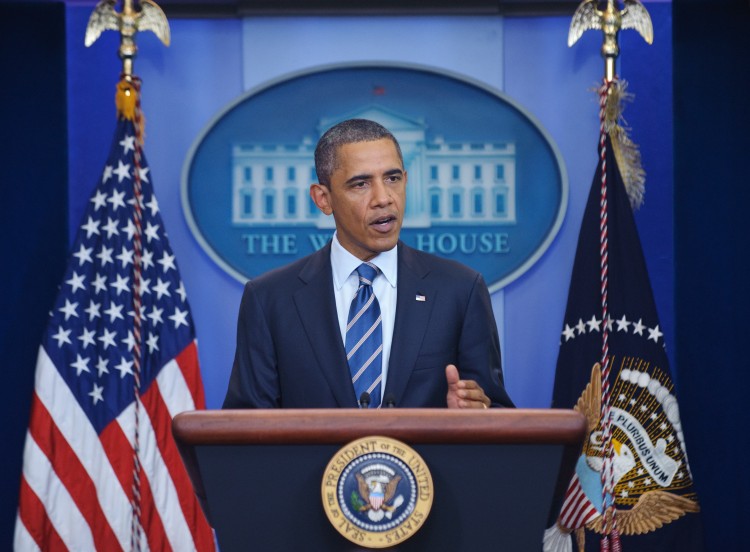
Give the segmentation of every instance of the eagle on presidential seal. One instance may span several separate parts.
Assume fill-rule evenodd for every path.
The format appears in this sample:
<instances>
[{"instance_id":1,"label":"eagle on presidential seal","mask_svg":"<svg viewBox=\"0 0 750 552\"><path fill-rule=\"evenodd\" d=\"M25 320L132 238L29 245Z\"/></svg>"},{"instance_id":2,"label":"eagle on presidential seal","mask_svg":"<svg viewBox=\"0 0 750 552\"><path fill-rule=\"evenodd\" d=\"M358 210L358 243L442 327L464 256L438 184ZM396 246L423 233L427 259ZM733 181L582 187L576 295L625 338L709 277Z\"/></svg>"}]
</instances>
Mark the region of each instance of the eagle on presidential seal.
<instances>
[{"instance_id":1,"label":"eagle on presidential seal","mask_svg":"<svg viewBox=\"0 0 750 552\"><path fill-rule=\"evenodd\" d=\"M677 405L664 377L655 368L650 375L633 367L638 365L636 358L623 357L613 391L613 483L618 529L623 535L640 535L654 531L688 513L699 512L699 506L692 490L692 482L685 451ZM602 369L598 363L593 366L590 380L574 408L586 417L589 437L579 458L556 523L544 532L543 552L572 551L571 534L575 533L579 551L584 549L585 528L601 534L611 521L602 519L602 495L601 472L604 463L601 424ZM639 444L632 442L635 434Z\"/></svg>"},{"instance_id":2,"label":"eagle on presidential seal","mask_svg":"<svg viewBox=\"0 0 750 552\"><path fill-rule=\"evenodd\" d=\"M352 492L352 504L358 512L366 513L369 520L377 522L385 517L390 519L395 511L403 502L403 496L396 494L398 484L401 479L401 475L396 475L394 470L382 464L375 464L363 468L360 472L355 474L358 484L358 497L356 491Z\"/></svg>"}]
</instances>

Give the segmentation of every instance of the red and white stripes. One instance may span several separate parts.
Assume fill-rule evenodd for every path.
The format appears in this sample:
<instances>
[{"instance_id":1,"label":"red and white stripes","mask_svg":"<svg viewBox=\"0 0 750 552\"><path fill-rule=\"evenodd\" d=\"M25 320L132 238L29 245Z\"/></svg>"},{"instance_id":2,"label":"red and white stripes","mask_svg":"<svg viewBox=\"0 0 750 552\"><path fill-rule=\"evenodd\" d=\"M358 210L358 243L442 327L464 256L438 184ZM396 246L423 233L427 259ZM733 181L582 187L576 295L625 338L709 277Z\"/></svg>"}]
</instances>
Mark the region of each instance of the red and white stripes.
<instances>
[{"instance_id":1,"label":"red and white stripes","mask_svg":"<svg viewBox=\"0 0 750 552\"><path fill-rule=\"evenodd\" d=\"M127 550L131 545L133 474L132 467L133 447L130 437L135 430L134 403L98 435L44 349L40 348L36 375L37 381L24 454L24 465L14 546L15 550ZM141 396L143 414L138 421L141 440L140 506L142 531L137 546L144 550L214 550L212 531L202 514L171 435L171 418L176 413L206 406L201 387L197 388L193 383L199 378L196 347L194 342L162 369L158 377Z\"/></svg>"}]
</instances>

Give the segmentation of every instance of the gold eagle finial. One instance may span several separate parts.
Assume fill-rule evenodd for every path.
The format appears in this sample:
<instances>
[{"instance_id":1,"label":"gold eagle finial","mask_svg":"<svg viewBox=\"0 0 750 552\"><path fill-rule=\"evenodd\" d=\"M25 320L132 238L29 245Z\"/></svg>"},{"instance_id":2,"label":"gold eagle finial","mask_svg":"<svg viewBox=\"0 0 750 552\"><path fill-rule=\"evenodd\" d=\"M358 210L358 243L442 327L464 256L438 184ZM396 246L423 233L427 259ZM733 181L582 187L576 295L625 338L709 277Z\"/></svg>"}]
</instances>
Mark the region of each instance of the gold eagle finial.
<instances>
[{"instance_id":1,"label":"gold eagle finial","mask_svg":"<svg viewBox=\"0 0 750 552\"><path fill-rule=\"evenodd\" d=\"M127 77L132 76L132 63L137 51L135 43L135 34L139 31L152 30L167 47L170 43L170 31L167 19L161 8L151 0L140 0L140 10L136 11L133 7L133 0L124 0L121 14L115 10L116 0L101 0L96 6L90 17L85 34L85 46L89 47L97 40L103 31L108 30L119 31L121 36L119 55L123 62L123 74Z\"/></svg>"},{"instance_id":2,"label":"gold eagle finial","mask_svg":"<svg viewBox=\"0 0 750 552\"><path fill-rule=\"evenodd\" d=\"M576 43L585 31L593 29L603 31L604 37L601 52L605 60L606 80L610 82L615 78L615 60L619 54L619 48L617 40L618 33L622 29L636 29L648 44L653 44L653 26L649 14L639 0L624 0L624 6L623 10L618 10L613 0L607 0L605 10L598 9L599 0L584 0L578 7L575 12L569 29L568 42L569 47Z\"/></svg>"}]
</instances>

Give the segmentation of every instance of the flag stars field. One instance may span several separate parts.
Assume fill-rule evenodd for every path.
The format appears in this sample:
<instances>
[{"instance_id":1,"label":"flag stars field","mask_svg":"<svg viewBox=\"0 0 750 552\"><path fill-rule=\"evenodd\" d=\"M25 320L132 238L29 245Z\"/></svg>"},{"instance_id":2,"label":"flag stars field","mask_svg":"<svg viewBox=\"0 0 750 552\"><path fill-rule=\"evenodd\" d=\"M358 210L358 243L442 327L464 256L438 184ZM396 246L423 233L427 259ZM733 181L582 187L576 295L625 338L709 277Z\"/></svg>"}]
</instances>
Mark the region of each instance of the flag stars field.
<instances>
[{"instance_id":1,"label":"flag stars field","mask_svg":"<svg viewBox=\"0 0 750 552\"><path fill-rule=\"evenodd\" d=\"M132 219L128 219L126 223L124 228L120 229L124 232L125 232L129 241L132 240L135 234L136 229Z\"/></svg>"},{"instance_id":2,"label":"flag stars field","mask_svg":"<svg viewBox=\"0 0 750 552\"><path fill-rule=\"evenodd\" d=\"M110 238L114 235L118 233L119 231L117 227L117 219L112 218L107 216L107 224L101 228L106 232L108 238Z\"/></svg>"},{"instance_id":3,"label":"flag stars field","mask_svg":"<svg viewBox=\"0 0 750 552\"><path fill-rule=\"evenodd\" d=\"M158 202L155 196L152 196L151 200L146 204L146 207L148 207L150 211L150 216L155 216L159 211ZM142 174L141 177L144 178L146 174ZM145 173L148 169L146 169Z\"/></svg>"},{"instance_id":4,"label":"flag stars field","mask_svg":"<svg viewBox=\"0 0 750 552\"><path fill-rule=\"evenodd\" d=\"M162 266L163 272L167 272L169 270L175 270L175 259L174 255L170 255L165 251L164 254L157 262Z\"/></svg>"},{"instance_id":5,"label":"flag stars field","mask_svg":"<svg viewBox=\"0 0 750 552\"><path fill-rule=\"evenodd\" d=\"M153 353L154 351L159 349L158 344L158 335L157 335L150 332L149 333L147 341L147 345L149 352L149 353Z\"/></svg>"},{"instance_id":6,"label":"flag stars field","mask_svg":"<svg viewBox=\"0 0 750 552\"><path fill-rule=\"evenodd\" d=\"M120 374L121 379L128 375L134 375L132 370L133 362L125 360L125 358L122 358L119 364L115 368Z\"/></svg>"},{"instance_id":7,"label":"flag stars field","mask_svg":"<svg viewBox=\"0 0 750 552\"><path fill-rule=\"evenodd\" d=\"M90 216L86 223L81 227L86 233L86 237L90 239L92 235L99 234L99 221L94 221Z\"/></svg>"},{"instance_id":8,"label":"flag stars field","mask_svg":"<svg viewBox=\"0 0 750 552\"><path fill-rule=\"evenodd\" d=\"M99 402L104 400L102 394L104 389L103 386L98 386L95 382L93 385L93 389L88 395L92 398L94 406Z\"/></svg>"},{"instance_id":9,"label":"flag stars field","mask_svg":"<svg viewBox=\"0 0 750 552\"><path fill-rule=\"evenodd\" d=\"M144 182L149 182L148 178L148 174L150 169L147 167L141 167L138 172L140 180ZM152 216L156 213L152 212Z\"/></svg>"},{"instance_id":10,"label":"flag stars field","mask_svg":"<svg viewBox=\"0 0 750 552\"><path fill-rule=\"evenodd\" d=\"M123 245L120 253L116 257L121 263L121 267L124 268L128 265L133 264L133 260L134 252L132 249L128 249Z\"/></svg>"},{"instance_id":11,"label":"flag stars field","mask_svg":"<svg viewBox=\"0 0 750 552\"><path fill-rule=\"evenodd\" d=\"M136 341L133 333L132 330L128 330L127 335L127 337L121 341L126 347L127 352L128 351L132 351L135 347L136 345Z\"/></svg>"},{"instance_id":12,"label":"flag stars field","mask_svg":"<svg viewBox=\"0 0 750 552\"><path fill-rule=\"evenodd\" d=\"M180 280L179 286L176 291L177 293L180 297L183 302L186 300L186 293L183 282L181 281Z\"/></svg>"},{"instance_id":13,"label":"flag stars field","mask_svg":"<svg viewBox=\"0 0 750 552\"><path fill-rule=\"evenodd\" d=\"M101 378L103 374L108 374L109 372L107 365L108 365L109 361L107 358L100 357L97 362L96 367L97 371L97 375Z\"/></svg>"},{"instance_id":14,"label":"flag stars field","mask_svg":"<svg viewBox=\"0 0 750 552\"><path fill-rule=\"evenodd\" d=\"M76 355L76 361L70 366L76 369L76 375L80 376L82 372L90 372L90 369L88 368L89 358L84 358L79 354Z\"/></svg>"},{"instance_id":15,"label":"flag stars field","mask_svg":"<svg viewBox=\"0 0 750 552\"><path fill-rule=\"evenodd\" d=\"M109 285L117 291L117 296L119 297L121 293L129 291L129 277L124 276L117 274L115 282Z\"/></svg>"},{"instance_id":16,"label":"flag stars field","mask_svg":"<svg viewBox=\"0 0 750 552\"><path fill-rule=\"evenodd\" d=\"M159 300L162 299L162 296L171 296L171 295L168 289L171 282L167 281L163 281L161 278L157 278L157 285L153 289L154 293L156 293Z\"/></svg>"},{"instance_id":17,"label":"flag stars field","mask_svg":"<svg viewBox=\"0 0 750 552\"><path fill-rule=\"evenodd\" d=\"M154 225L150 222L148 222L144 232L146 236L149 243L153 240L158 240L159 236L158 235L159 225Z\"/></svg>"},{"instance_id":18,"label":"flag stars field","mask_svg":"<svg viewBox=\"0 0 750 552\"><path fill-rule=\"evenodd\" d=\"M87 262L91 263L93 260L91 255L93 251L93 248L88 248L81 244L78 252L72 254L79 260L79 266L83 265Z\"/></svg>"},{"instance_id":19,"label":"flag stars field","mask_svg":"<svg viewBox=\"0 0 750 552\"><path fill-rule=\"evenodd\" d=\"M66 298L64 306L58 309L59 311L63 313L65 317L65 321L72 317L78 317L77 308L79 303L75 302L72 302Z\"/></svg>"},{"instance_id":20,"label":"flag stars field","mask_svg":"<svg viewBox=\"0 0 750 552\"><path fill-rule=\"evenodd\" d=\"M663 335L663 334L660 330L658 325L656 325L654 329L648 328L649 335L647 339L652 340L656 343Z\"/></svg>"},{"instance_id":21,"label":"flag stars field","mask_svg":"<svg viewBox=\"0 0 750 552\"><path fill-rule=\"evenodd\" d=\"M114 262L112 257L113 249L105 246L102 246L101 250L95 255L100 261L102 267L106 267L107 263L113 263Z\"/></svg>"},{"instance_id":22,"label":"flag stars field","mask_svg":"<svg viewBox=\"0 0 750 552\"><path fill-rule=\"evenodd\" d=\"M124 178L130 179L130 165L126 164L119 160L117 169L114 170L114 174L118 176L118 183L122 183ZM113 192L114 196L117 192Z\"/></svg>"},{"instance_id":23,"label":"flag stars field","mask_svg":"<svg viewBox=\"0 0 750 552\"><path fill-rule=\"evenodd\" d=\"M84 328L82 333L77 337L81 342L81 347L84 349L89 346L95 345L94 337L96 332L92 330L88 330Z\"/></svg>"},{"instance_id":24,"label":"flag stars field","mask_svg":"<svg viewBox=\"0 0 750 552\"><path fill-rule=\"evenodd\" d=\"M109 316L109 322L111 323L115 322L115 320L124 318L121 311L124 306L111 303L108 309L103 312Z\"/></svg>"},{"instance_id":25,"label":"flag stars field","mask_svg":"<svg viewBox=\"0 0 750 552\"><path fill-rule=\"evenodd\" d=\"M126 192L119 192L114 189L111 195L107 201L111 203L114 211L115 211L119 208L125 208L124 197Z\"/></svg>"},{"instance_id":26,"label":"flag stars field","mask_svg":"<svg viewBox=\"0 0 750 552\"><path fill-rule=\"evenodd\" d=\"M75 293L79 289L83 290L85 287L83 283L85 279L85 275L79 275L74 271L72 277L65 282L71 286L71 293Z\"/></svg>"},{"instance_id":27,"label":"flag stars field","mask_svg":"<svg viewBox=\"0 0 750 552\"><path fill-rule=\"evenodd\" d=\"M123 146L123 154L127 154L130 151L135 151L135 136L125 136L119 143L119 145Z\"/></svg>"},{"instance_id":28,"label":"flag stars field","mask_svg":"<svg viewBox=\"0 0 750 552\"><path fill-rule=\"evenodd\" d=\"M635 322L629 321L624 314L620 319L608 317L604 325L611 332L619 332L646 337L650 341L657 343L661 342L664 335L657 323L653 328L644 325L642 318ZM601 334L602 328L602 320L597 318L595 314L590 319L584 322L583 319L579 319L576 324L572 326L568 323L565 323L561 336L561 343L566 343L580 336L594 333ZM647 337L643 332L647 332ZM629 330L632 325L632 331Z\"/></svg>"},{"instance_id":29,"label":"flag stars field","mask_svg":"<svg viewBox=\"0 0 750 552\"><path fill-rule=\"evenodd\" d=\"M622 318L616 321L617 325L617 331L620 332L625 332L627 333L629 325L631 324L623 314Z\"/></svg>"},{"instance_id":30,"label":"flag stars field","mask_svg":"<svg viewBox=\"0 0 750 552\"><path fill-rule=\"evenodd\" d=\"M642 319L639 319L635 324L633 329L633 333L639 335L643 336L643 331L645 327L642 323Z\"/></svg>"},{"instance_id":31,"label":"flag stars field","mask_svg":"<svg viewBox=\"0 0 750 552\"><path fill-rule=\"evenodd\" d=\"M182 311L178 308L175 308L175 312L171 316L167 317L174 322L174 328L176 329L183 325L188 326L187 319L188 311Z\"/></svg>"},{"instance_id":32,"label":"flag stars field","mask_svg":"<svg viewBox=\"0 0 750 552\"><path fill-rule=\"evenodd\" d=\"M51 337L57 341L58 347L62 347L63 344L70 344L72 343L69 337L71 330L65 330L60 326L57 332Z\"/></svg>"},{"instance_id":33,"label":"flag stars field","mask_svg":"<svg viewBox=\"0 0 750 552\"><path fill-rule=\"evenodd\" d=\"M146 316L151 320L152 325L156 327L158 324L163 323L162 314L164 309L154 306L151 311L152 312Z\"/></svg>"},{"instance_id":34,"label":"flag stars field","mask_svg":"<svg viewBox=\"0 0 750 552\"><path fill-rule=\"evenodd\" d=\"M93 284L96 293L106 291L106 277L101 274L96 274Z\"/></svg>"},{"instance_id":35,"label":"flag stars field","mask_svg":"<svg viewBox=\"0 0 750 552\"><path fill-rule=\"evenodd\" d=\"M586 326L582 319L579 319L578 322L575 327L579 336L586 333Z\"/></svg>"},{"instance_id":36,"label":"flag stars field","mask_svg":"<svg viewBox=\"0 0 750 552\"><path fill-rule=\"evenodd\" d=\"M98 338L99 341L101 341L103 350L106 351L110 347L116 347L115 339L116 335L116 332L107 330L109 329L104 328L103 333Z\"/></svg>"},{"instance_id":37,"label":"flag stars field","mask_svg":"<svg viewBox=\"0 0 750 552\"><path fill-rule=\"evenodd\" d=\"M150 285L151 279L145 278L144 278L139 281L140 286L140 290L142 294L150 294L151 292Z\"/></svg>"},{"instance_id":38,"label":"flag stars field","mask_svg":"<svg viewBox=\"0 0 750 552\"><path fill-rule=\"evenodd\" d=\"M106 183L113 175L113 166L108 165L104 168L102 179L102 183ZM91 201L94 201L97 206L96 209L100 206L106 205L102 202L101 204L96 203L99 201L104 201L100 198L106 198L106 194L101 191L97 191L94 197L92 197Z\"/></svg>"},{"instance_id":39,"label":"flag stars field","mask_svg":"<svg viewBox=\"0 0 750 552\"><path fill-rule=\"evenodd\" d=\"M592 317L589 321L585 322L588 326L588 331L590 332L594 332L594 331L598 332L600 331L600 327L601 321L597 319L593 314Z\"/></svg>"},{"instance_id":40,"label":"flag stars field","mask_svg":"<svg viewBox=\"0 0 750 552\"><path fill-rule=\"evenodd\" d=\"M91 299L88 306L84 311L88 314L88 320L91 321L95 318L101 318L101 314L100 311L101 307L101 303L98 303Z\"/></svg>"},{"instance_id":41,"label":"flag stars field","mask_svg":"<svg viewBox=\"0 0 750 552\"><path fill-rule=\"evenodd\" d=\"M147 269L151 267L155 266L153 260L153 251L147 250L143 252L141 260L144 269Z\"/></svg>"}]
</instances>

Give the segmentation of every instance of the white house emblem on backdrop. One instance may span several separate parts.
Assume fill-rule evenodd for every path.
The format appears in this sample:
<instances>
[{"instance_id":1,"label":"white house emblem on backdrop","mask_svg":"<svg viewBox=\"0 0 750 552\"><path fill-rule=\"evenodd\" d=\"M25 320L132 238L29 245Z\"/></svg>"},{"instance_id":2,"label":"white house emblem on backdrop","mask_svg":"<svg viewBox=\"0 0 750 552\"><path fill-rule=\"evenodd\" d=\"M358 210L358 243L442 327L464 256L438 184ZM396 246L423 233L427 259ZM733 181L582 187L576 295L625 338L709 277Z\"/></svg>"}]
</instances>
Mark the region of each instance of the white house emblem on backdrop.
<instances>
[{"instance_id":1,"label":"white house emblem on backdrop","mask_svg":"<svg viewBox=\"0 0 750 552\"><path fill-rule=\"evenodd\" d=\"M390 130L400 143L409 180L401 239L409 246L465 263L482 273L492 292L504 286L528 270L549 247L561 225L567 205L568 185L562 158L544 129L513 100L486 85L430 69L377 64L336 66L302 72L262 85L242 96L221 112L196 140L183 169L182 198L186 219L198 243L223 269L242 282L315 251L331 238L335 220L320 213L309 197L309 185L317 181L313 156L318 138L335 123L354 117L376 120Z\"/></svg>"},{"instance_id":2,"label":"white house emblem on backdrop","mask_svg":"<svg viewBox=\"0 0 750 552\"><path fill-rule=\"evenodd\" d=\"M515 184L515 144L503 142L446 141L441 135L431 139L426 134L427 124L375 107L363 111L319 122L318 127L324 131L345 118L362 118L377 121L393 132L401 147L406 170L410 176L404 223L404 228L428 228L434 225L459 224L514 224L516 219ZM313 153L318 137L302 136L297 144L260 143L232 145L232 223L236 226L291 224L333 229L333 219L322 215L308 195L309 184L316 181Z\"/></svg>"}]
</instances>

